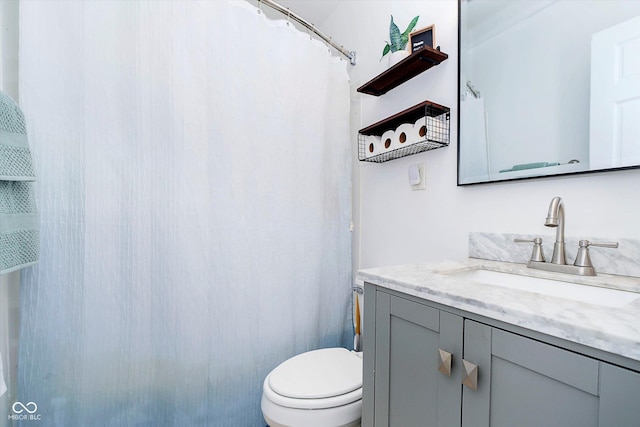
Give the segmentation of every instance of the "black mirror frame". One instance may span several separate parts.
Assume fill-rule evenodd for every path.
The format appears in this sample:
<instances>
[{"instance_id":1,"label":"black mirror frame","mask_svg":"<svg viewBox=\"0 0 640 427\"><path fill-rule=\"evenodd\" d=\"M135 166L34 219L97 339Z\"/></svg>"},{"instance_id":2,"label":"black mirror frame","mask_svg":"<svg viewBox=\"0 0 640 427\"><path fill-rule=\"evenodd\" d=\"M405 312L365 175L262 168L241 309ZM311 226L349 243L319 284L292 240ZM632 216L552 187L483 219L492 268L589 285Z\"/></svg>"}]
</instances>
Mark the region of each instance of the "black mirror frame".
<instances>
[{"instance_id":1,"label":"black mirror frame","mask_svg":"<svg viewBox=\"0 0 640 427\"><path fill-rule=\"evenodd\" d=\"M562 173L546 175L525 177L520 177L501 180L492 180L469 183L460 183L460 133L461 93L461 84L460 80L461 74L461 5L463 0L458 0L458 74L457 78L458 82L457 113L457 148L456 146L457 158L456 177L457 187L484 184L492 184L535 179L551 179L561 177L609 172L615 172L619 171L640 169L640 165L600 169Z\"/></svg>"}]
</instances>

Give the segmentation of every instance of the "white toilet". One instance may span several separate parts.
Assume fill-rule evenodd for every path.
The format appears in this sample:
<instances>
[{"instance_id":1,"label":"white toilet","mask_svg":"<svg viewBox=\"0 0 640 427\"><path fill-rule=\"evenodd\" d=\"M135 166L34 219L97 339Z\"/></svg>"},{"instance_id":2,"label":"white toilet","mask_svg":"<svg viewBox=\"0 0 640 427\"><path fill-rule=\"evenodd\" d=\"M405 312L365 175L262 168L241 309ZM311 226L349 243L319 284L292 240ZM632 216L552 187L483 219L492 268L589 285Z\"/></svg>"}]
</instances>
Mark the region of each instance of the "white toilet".
<instances>
[{"instance_id":1,"label":"white toilet","mask_svg":"<svg viewBox=\"0 0 640 427\"><path fill-rule=\"evenodd\" d=\"M350 351L344 348L325 348L300 354L285 361L272 370L264 380L261 407L264 418L270 427L360 427L362 410L362 379L363 373L362 352ZM360 349L360 341L363 295L363 290L361 286L354 287L353 309L354 331L354 348Z\"/></svg>"},{"instance_id":2,"label":"white toilet","mask_svg":"<svg viewBox=\"0 0 640 427\"><path fill-rule=\"evenodd\" d=\"M358 353L342 348L326 348L303 353L286 360L270 372L264 381L261 405L263 416L270 427L359 427L361 423L362 391L362 353Z\"/></svg>"}]
</instances>

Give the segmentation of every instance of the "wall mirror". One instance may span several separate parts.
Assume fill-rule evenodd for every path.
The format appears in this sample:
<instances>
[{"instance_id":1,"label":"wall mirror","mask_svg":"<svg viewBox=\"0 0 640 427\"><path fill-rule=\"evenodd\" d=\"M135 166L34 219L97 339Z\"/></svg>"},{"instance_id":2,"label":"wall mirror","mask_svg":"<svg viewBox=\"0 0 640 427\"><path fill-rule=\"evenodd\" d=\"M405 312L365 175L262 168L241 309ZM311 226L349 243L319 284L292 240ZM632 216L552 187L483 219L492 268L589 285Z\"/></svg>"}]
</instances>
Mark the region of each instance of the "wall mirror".
<instances>
[{"instance_id":1,"label":"wall mirror","mask_svg":"<svg viewBox=\"0 0 640 427\"><path fill-rule=\"evenodd\" d=\"M459 0L459 108L458 185L597 171L640 168L640 1L616 0L547 0L525 1L501 0Z\"/></svg>"}]
</instances>

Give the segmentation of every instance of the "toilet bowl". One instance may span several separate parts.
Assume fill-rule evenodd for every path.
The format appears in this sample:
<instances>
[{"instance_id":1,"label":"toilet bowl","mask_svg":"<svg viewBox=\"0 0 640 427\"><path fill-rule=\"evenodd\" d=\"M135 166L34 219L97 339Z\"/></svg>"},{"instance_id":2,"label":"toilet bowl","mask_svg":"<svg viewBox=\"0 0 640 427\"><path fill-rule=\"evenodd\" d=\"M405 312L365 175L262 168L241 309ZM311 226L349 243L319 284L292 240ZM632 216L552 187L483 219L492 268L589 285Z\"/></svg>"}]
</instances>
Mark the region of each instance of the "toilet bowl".
<instances>
[{"instance_id":1,"label":"toilet bowl","mask_svg":"<svg viewBox=\"0 0 640 427\"><path fill-rule=\"evenodd\" d=\"M303 353L286 360L270 372L264 380L261 405L263 416L270 427L360 427L362 399L362 354L350 351L343 348L326 348Z\"/></svg>"}]
</instances>

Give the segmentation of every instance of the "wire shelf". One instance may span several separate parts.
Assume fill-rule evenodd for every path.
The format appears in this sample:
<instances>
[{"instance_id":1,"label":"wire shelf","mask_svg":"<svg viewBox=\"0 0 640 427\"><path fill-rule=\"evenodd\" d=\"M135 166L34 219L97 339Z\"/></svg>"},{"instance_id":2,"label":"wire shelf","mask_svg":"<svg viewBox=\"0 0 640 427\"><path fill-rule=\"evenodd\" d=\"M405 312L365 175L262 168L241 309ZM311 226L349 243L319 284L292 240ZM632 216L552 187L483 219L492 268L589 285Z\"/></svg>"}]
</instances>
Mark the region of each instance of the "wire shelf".
<instances>
[{"instance_id":1,"label":"wire shelf","mask_svg":"<svg viewBox=\"0 0 640 427\"><path fill-rule=\"evenodd\" d=\"M450 141L450 113L449 108L426 101L420 104L382 121L359 131L358 140L358 157L360 161L381 163L418 153L448 146Z\"/></svg>"}]
</instances>

